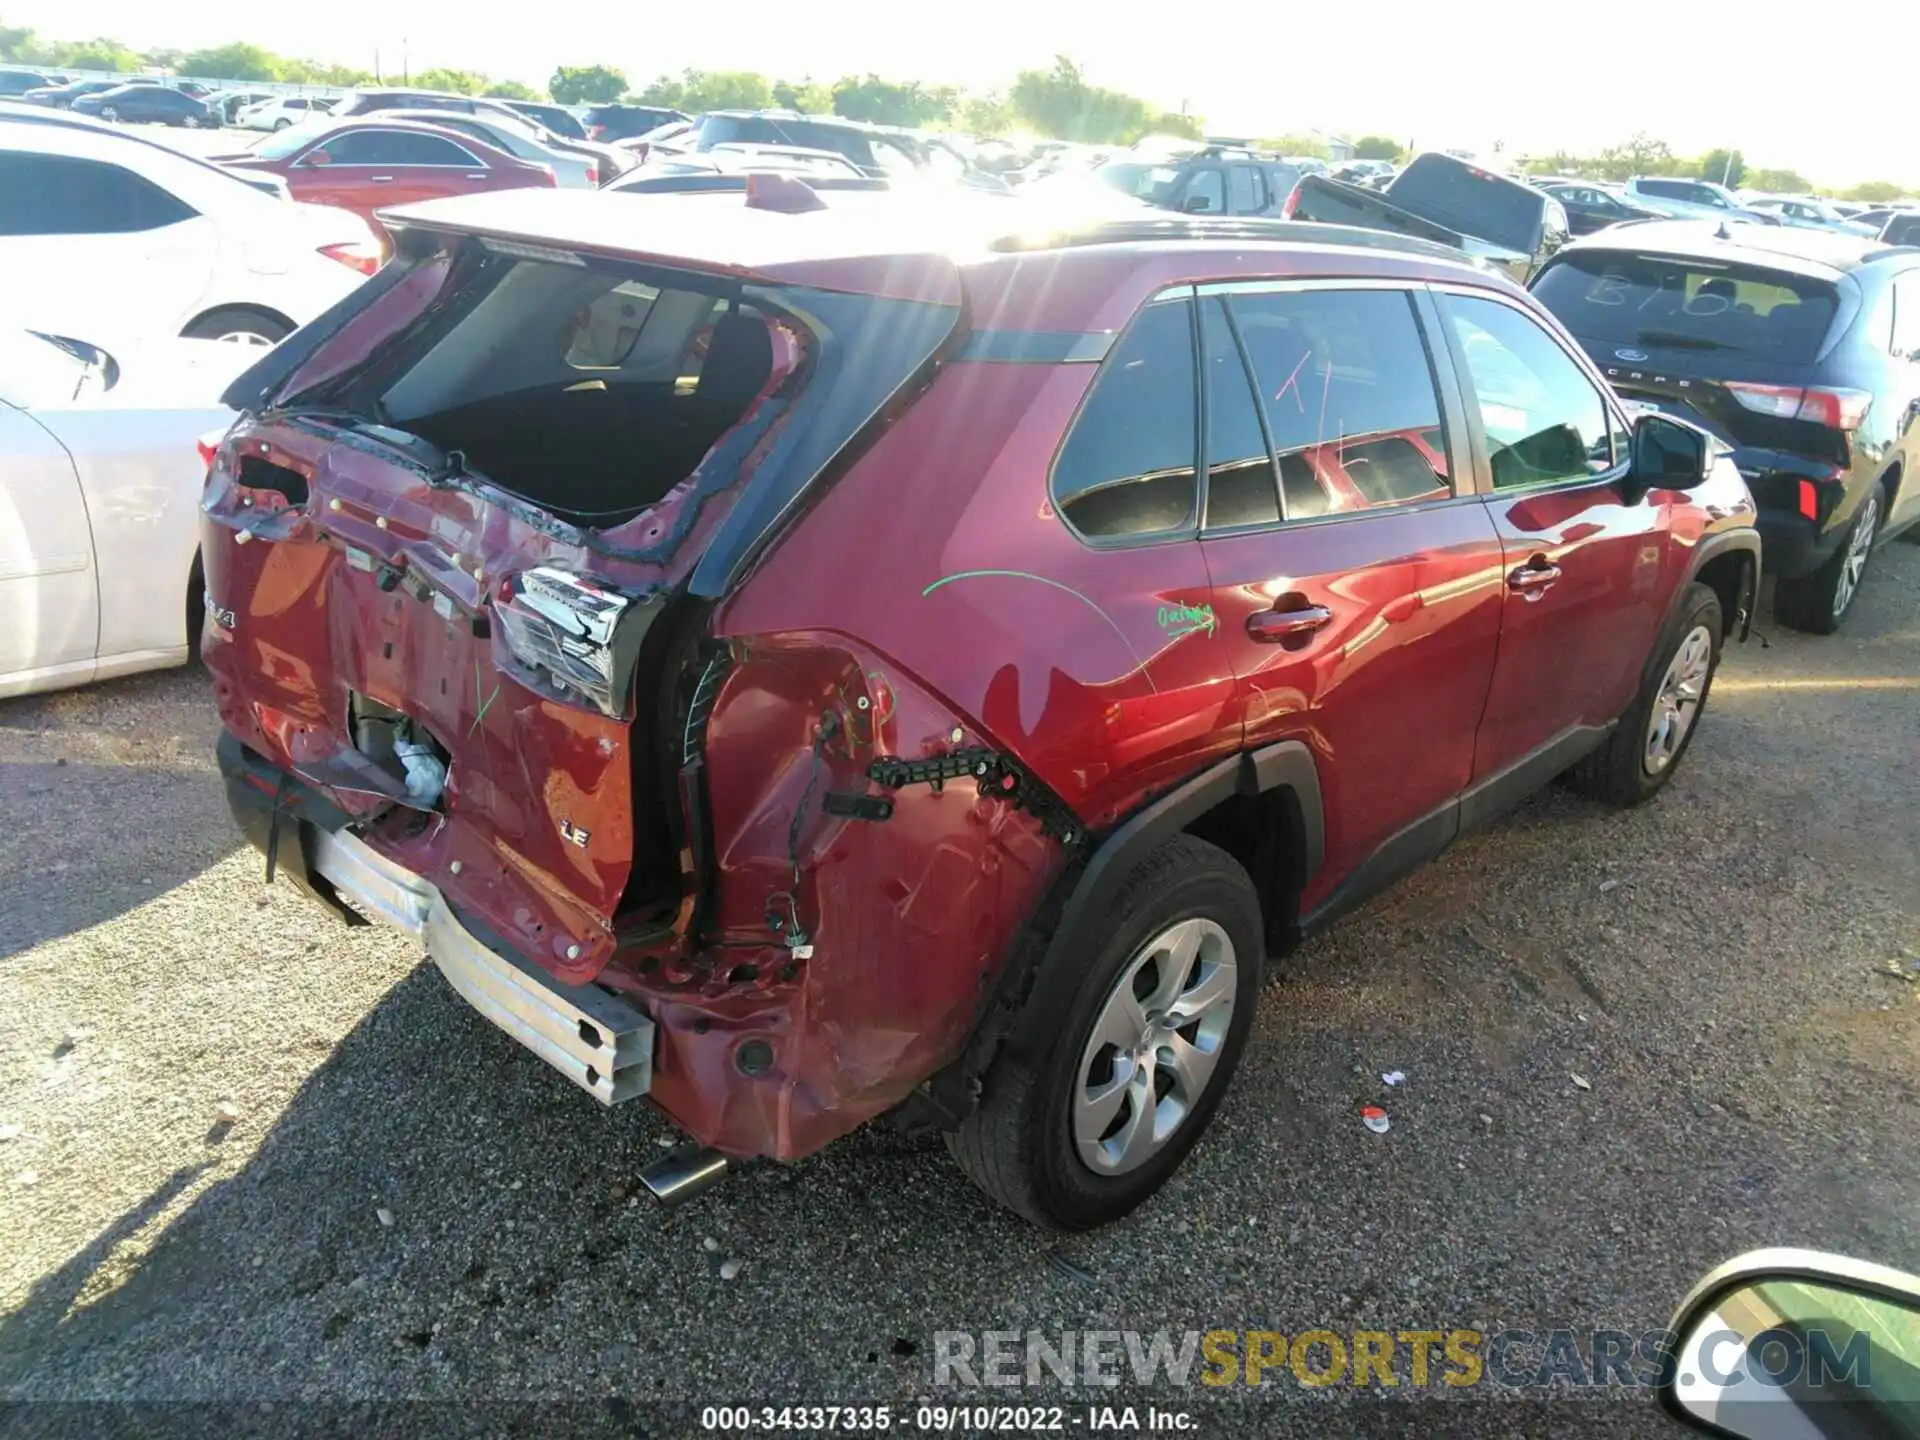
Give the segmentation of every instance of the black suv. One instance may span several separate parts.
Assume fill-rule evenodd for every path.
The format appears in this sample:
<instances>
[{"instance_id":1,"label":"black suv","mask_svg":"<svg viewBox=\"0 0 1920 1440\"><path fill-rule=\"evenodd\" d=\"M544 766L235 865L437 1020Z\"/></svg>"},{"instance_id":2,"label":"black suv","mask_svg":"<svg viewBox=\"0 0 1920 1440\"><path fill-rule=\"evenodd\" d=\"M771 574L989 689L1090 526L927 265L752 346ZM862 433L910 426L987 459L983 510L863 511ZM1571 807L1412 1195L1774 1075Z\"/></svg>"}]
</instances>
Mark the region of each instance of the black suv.
<instances>
[{"instance_id":1,"label":"black suv","mask_svg":"<svg viewBox=\"0 0 1920 1440\"><path fill-rule=\"evenodd\" d=\"M1920 250L1801 228L1724 227L1718 231L1690 222L1648 222L1580 241L1562 250L1530 288L1585 347L1628 403L1672 413L1704 426L1728 444L1760 507L1765 566L1779 578L1775 612L1786 625L1820 634L1836 630L1853 602L1876 542L1920 524Z\"/></svg>"},{"instance_id":2,"label":"black suv","mask_svg":"<svg viewBox=\"0 0 1920 1440\"><path fill-rule=\"evenodd\" d=\"M1119 155L1098 167L1094 173L1101 182L1152 205L1189 214L1278 217L1303 172L1301 168L1269 154L1245 148L1213 145L1192 153L1162 158L1135 153Z\"/></svg>"}]
</instances>

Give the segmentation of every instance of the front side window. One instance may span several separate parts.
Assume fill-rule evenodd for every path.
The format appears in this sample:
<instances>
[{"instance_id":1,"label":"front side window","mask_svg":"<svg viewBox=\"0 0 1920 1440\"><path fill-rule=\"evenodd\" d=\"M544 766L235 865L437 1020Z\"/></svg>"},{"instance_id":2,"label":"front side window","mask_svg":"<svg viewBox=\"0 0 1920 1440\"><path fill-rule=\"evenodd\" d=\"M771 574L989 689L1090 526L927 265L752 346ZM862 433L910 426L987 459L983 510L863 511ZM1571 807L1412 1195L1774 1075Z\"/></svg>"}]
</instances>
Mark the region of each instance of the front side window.
<instances>
[{"instance_id":1,"label":"front side window","mask_svg":"<svg viewBox=\"0 0 1920 1440\"><path fill-rule=\"evenodd\" d=\"M1101 368L1054 466L1051 489L1057 509L1080 534L1095 539L1142 537L1184 530L1192 526L1197 496L1195 375L1190 301L1179 299L1151 303L1141 312Z\"/></svg>"},{"instance_id":2,"label":"front side window","mask_svg":"<svg viewBox=\"0 0 1920 1440\"><path fill-rule=\"evenodd\" d=\"M1192 174L1184 191L1183 207L1187 212L1201 214L1224 214L1226 209L1225 181L1222 171L1217 168L1205 168Z\"/></svg>"},{"instance_id":3,"label":"front side window","mask_svg":"<svg viewBox=\"0 0 1920 1440\"><path fill-rule=\"evenodd\" d=\"M1616 441L1625 459L1625 435L1615 433L1615 422L1597 386L1546 330L1515 308L1492 300L1447 294L1439 298L1469 375L1472 400L1477 404L1496 490L1590 478L1608 471L1614 465Z\"/></svg>"},{"instance_id":4,"label":"front side window","mask_svg":"<svg viewBox=\"0 0 1920 1440\"><path fill-rule=\"evenodd\" d=\"M1249 353L1278 463L1287 520L1446 497L1451 488L1439 402L1423 338L1406 291L1387 289L1310 289L1234 294L1228 301Z\"/></svg>"}]
</instances>

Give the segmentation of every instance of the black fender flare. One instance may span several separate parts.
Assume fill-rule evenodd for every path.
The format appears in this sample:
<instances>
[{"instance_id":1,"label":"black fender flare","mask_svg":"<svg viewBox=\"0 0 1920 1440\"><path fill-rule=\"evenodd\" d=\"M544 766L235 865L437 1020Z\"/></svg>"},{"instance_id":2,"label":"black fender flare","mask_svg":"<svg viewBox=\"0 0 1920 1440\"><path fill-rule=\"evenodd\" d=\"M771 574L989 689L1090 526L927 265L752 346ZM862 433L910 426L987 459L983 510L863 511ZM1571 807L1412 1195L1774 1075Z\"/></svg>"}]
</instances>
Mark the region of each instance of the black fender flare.
<instances>
[{"instance_id":1,"label":"black fender flare","mask_svg":"<svg viewBox=\"0 0 1920 1440\"><path fill-rule=\"evenodd\" d=\"M1709 562L1728 552L1743 551L1749 553L1752 561L1743 594L1739 598L1739 613L1731 619L1737 624L1739 640L1747 640L1754 611L1757 607L1763 567L1763 545L1758 529L1744 526L1711 533L1702 537L1693 549L1684 583L1676 589L1673 604L1676 608L1687 587L1696 581L1700 573Z\"/></svg>"},{"instance_id":2,"label":"black fender flare","mask_svg":"<svg viewBox=\"0 0 1920 1440\"><path fill-rule=\"evenodd\" d=\"M1290 837L1297 855L1292 881L1302 888L1322 867L1325 849L1325 822L1316 759L1306 743L1293 739L1229 757L1141 807L1101 839L1084 862L1063 878L1070 884L1047 926L1044 915L1036 917L1047 930L1040 955L1015 953L1008 965L1011 972L1024 960L1029 974L1007 976L1017 987L1007 1037L1020 1051L1043 1049L1057 1038L1046 1029L1057 1000L1079 982L1074 958L1080 936L1089 922L1106 911L1140 861L1207 812L1236 795L1256 796L1285 791L1295 832Z\"/></svg>"},{"instance_id":3,"label":"black fender flare","mask_svg":"<svg viewBox=\"0 0 1920 1440\"><path fill-rule=\"evenodd\" d=\"M1297 739L1233 755L1147 803L1099 839L1086 855L1075 855L1057 877L1012 944L999 977L958 1058L930 1077L901 1111L896 1121L909 1129L925 1123L950 1130L975 1108L988 1072L1004 1047L1023 1057L1043 1052L1059 1038L1047 1025L1057 1000L1079 981L1073 957L1084 927L1113 901L1137 863L1210 810L1237 795L1256 796L1284 791L1293 828L1294 884L1301 887L1319 871L1324 859L1324 812L1317 765L1310 749Z\"/></svg>"}]
</instances>

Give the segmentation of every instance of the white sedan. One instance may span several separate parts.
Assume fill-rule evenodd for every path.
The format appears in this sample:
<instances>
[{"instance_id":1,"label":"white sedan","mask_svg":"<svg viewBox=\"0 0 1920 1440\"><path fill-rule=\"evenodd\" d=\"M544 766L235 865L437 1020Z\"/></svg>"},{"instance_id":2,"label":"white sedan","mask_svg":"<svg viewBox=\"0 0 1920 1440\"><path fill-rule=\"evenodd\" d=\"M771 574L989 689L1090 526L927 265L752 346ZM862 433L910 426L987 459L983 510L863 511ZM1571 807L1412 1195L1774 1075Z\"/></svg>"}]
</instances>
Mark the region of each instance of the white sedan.
<instances>
[{"instance_id":1,"label":"white sedan","mask_svg":"<svg viewBox=\"0 0 1920 1440\"><path fill-rule=\"evenodd\" d=\"M140 137L65 116L43 118L0 114L0 316L64 334L212 338L270 345L356 289L382 262L381 245L366 221L342 208L298 204L255 188L225 171Z\"/></svg>"},{"instance_id":2,"label":"white sedan","mask_svg":"<svg viewBox=\"0 0 1920 1440\"><path fill-rule=\"evenodd\" d=\"M261 352L208 341L168 340L109 352L85 341L22 330L0 330L0 697L76 685L117 675L184 663L203 616L198 563L198 509L207 465L196 442L229 427L234 415L216 399L234 375Z\"/></svg>"},{"instance_id":3,"label":"white sedan","mask_svg":"<svg viewBox=\"0 0 1920 1440\"><path fill-rule=\"evenodd\" d=\"M238 128L271 131L281 130L326 115L334 103L331 99L279 96L242 108L234 116L233 123Z\"/></svg>"}]
</instances>

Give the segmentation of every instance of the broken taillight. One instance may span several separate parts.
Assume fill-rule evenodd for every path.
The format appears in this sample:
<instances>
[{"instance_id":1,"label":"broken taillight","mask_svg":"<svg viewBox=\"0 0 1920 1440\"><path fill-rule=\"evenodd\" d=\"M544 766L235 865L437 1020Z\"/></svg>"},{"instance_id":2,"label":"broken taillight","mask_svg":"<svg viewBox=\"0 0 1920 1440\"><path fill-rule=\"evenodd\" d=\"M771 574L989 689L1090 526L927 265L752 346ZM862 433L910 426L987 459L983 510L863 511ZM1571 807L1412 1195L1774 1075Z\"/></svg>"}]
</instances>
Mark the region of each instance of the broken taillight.
<instances>
[{"instance_id":1,"label":"broken taillight","mask_svg":"<svg viewBox=\"0 0 1920 1440\"><path fill-rule=\"evenodd\" d=\"M503 642L515 661L562 695L579 697L612 718L624 718L629 707L632 674L642 640L659 606L660 592L637 597L614 591L590 579L551 567L540 567L506 578L493 604Z\"/></svg>"}]
</instances>

